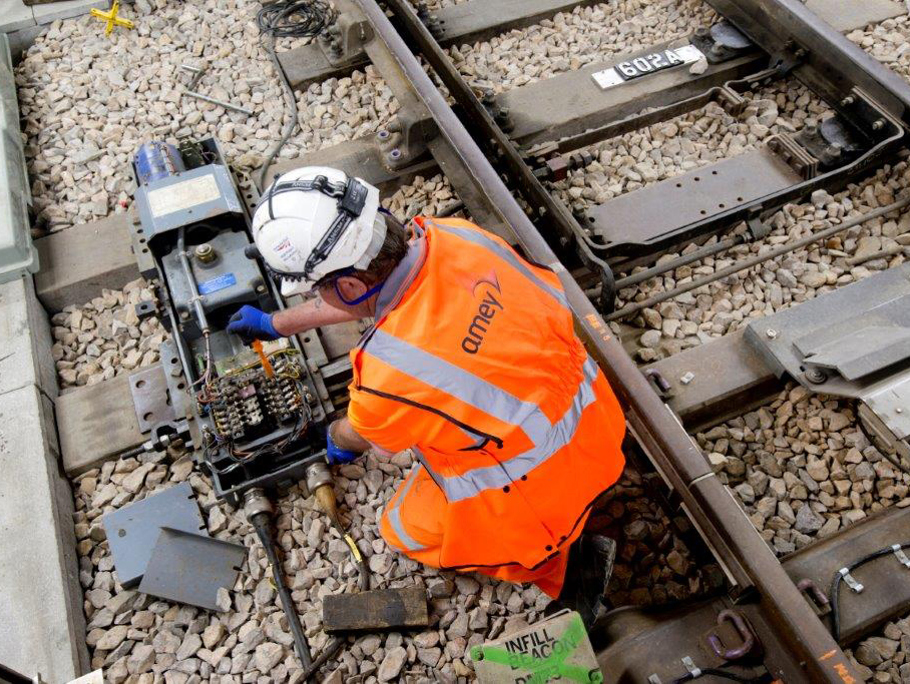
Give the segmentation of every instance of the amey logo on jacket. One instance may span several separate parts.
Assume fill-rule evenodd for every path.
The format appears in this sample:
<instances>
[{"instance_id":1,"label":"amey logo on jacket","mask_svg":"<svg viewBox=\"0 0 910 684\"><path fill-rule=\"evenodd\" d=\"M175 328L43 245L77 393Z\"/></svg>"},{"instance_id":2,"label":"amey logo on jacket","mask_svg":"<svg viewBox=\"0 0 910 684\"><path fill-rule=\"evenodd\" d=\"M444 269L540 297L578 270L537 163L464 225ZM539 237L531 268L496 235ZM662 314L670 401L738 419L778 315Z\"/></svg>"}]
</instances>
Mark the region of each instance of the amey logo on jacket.
<instances>
[{"instance_id":1,"label":"amey logo on jacket","mask_svg":"<svg viewBox=\"0 0 910 684\"><path fill-rule=\"evenodd\" d=\"M502 311L504 307L501 301L501 287L495 272L491 271L487 276L477 279L465 284L475 297L480 297L476 314L470 323L466 334L461 342L461 348L468 354L477 354L497 313Z\"/></svg>"}]
</instances>

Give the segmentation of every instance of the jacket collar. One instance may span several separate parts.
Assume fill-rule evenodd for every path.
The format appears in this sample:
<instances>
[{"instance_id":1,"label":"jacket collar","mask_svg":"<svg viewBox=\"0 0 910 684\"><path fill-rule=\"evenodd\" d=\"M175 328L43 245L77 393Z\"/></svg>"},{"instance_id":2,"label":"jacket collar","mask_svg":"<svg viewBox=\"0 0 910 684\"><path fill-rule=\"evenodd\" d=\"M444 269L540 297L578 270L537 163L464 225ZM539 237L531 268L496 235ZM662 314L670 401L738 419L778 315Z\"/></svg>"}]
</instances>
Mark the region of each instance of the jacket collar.
<instances>
[{"instance_id":1,"label":"jacket collar","mask_svg":"<svg viewBox=\"0 0 910 684\"><path fill-rule=\"evenodd\" d=\"M373 318L377 321L393 310L398 305L410 286L414 281L425 263L427 255L427 249L426 232L414 221L412 224L414 235L409 244L407 253L387 278L377 297L376 310Z\"/></svg>"}]
</instances>

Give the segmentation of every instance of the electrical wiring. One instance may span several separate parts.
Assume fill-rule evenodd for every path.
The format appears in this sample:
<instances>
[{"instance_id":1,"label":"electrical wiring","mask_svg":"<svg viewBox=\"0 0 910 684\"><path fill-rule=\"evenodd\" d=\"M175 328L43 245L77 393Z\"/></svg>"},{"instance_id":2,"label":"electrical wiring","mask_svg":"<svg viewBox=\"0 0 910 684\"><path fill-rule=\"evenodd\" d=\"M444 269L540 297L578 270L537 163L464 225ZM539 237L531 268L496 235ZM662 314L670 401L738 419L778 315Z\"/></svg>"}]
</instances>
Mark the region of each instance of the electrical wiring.
<instances>
[{"instance_id":1,"label":"electrical wiring","mask_svg":"<svg viewBox=\"0 0 910 684\"><path fill-rule=\"evenodd\" d=\"M321 0L281 0L261 7L257 15L257 24L262 35L265 39L265 46L281 83L288 109L289 118L281 137L268 155L260 173L259 184L261 189L265 189L268 170L298 125L298 111L296 97L289 80L275 52L276 38L291 38L315 37L334 22L336 15L335 11L328 3Z\"/></svg>"},{"instance_id":2,"label":"electrical wiring","mask_svg":"<svg viewBox=\"0 0 910 684\"><path fill-rule=\"evenodd\" d=\"M831 612L832 634L835 640L839 642L840 636L839 593L839 587L845 577L839 570L834 576L829 594L829 598L831 606ZM851 573L856 569L875 559L894 554L895 550L893 546L888 546L863 557L846 567L847 573ZM900 544L900 550L910 548L910 543Z\"/></svg>"}]
</instances>

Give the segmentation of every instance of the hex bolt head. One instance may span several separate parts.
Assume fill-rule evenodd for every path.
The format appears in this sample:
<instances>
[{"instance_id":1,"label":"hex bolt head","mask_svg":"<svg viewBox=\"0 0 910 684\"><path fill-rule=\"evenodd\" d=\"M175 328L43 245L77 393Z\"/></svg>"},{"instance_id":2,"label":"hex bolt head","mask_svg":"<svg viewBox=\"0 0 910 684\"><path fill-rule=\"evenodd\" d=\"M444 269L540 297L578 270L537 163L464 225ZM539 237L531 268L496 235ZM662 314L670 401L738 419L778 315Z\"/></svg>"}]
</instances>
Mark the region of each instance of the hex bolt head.
<instances>
[{"instance_id":1,"label":"hex bolt head","mask_svg":"<svg viewBox=\"0 0 910 684\"><path fill-rule=\"evenodd\" d=\"M848 95L841 100L840 104L845 107L849 106L855 103L855 99L853 95Z\"/></svg>"},{"instance_id":2,"label":"hex bolt head","mask_svg":"<svg viewBox=\"0 0 910 684\"><path fill-rule=\"evenodd\" d=\"M824 383L827 379L827 375L821 370L812 368L806 371L804 375L807 381L813 384L819 384Z\"/></svg>"},{"instance_id":3,"label":"hex bolt head","mask_svg":"<svg viewBox=\"0 0 910 684\"><path fill-rule=\"evenodd\" d=\"M885 127L886 123L884 119L879 119L872 123L872 130L877 131L881 130Z\"/></svg>"},{"instance_id":4,"label":"hex bolt head","mask_svg":"<svg viewBox=\"0 0 910 684\"><path fill-rule=\"evenodd\" d=\"M779 334L777 330L770 328L766 330L766 334L767 338L772 339L772 340L777 338Z\"/></svg>"}]
</instances>

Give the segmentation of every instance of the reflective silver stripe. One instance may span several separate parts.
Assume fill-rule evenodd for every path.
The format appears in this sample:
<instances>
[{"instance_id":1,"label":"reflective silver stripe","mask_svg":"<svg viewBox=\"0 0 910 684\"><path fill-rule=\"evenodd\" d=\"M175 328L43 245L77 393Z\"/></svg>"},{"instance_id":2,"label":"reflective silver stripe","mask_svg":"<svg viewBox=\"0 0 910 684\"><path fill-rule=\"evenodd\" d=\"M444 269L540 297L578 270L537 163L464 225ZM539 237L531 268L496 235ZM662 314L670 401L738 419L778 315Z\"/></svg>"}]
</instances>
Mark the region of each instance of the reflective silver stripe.
<instances>
[{"instance_id":1,"label":"reflective silver stripe","mask_svg":"<svg viewBox=\"0 0 910 684\"><path fill-rule=\"evenodd\" d=\"M413 469L411 473L407 478L402 488L395 505L388 510L388 518L393 529L401 542L409 550L414 551L421 550L425 547L413 539L405 530L400 515L399 507L416 479L421 466L418 464Z\"/></svg>"},{"instance_id":2,"label":"reflective silver stripe","mask_svg":"<svg viewBox=\"0 0 910 684\"><path fill-rule=\"evenodd\" d=\"M590 356L583 367L584 377L567 411L548 433L543 441L536 443L535 447L515 456L500 464L473 469L459 476L446 477L434 471L430 466L425 456L418 450L414 450L420 462L428 471L433 480L442 489L450 503L470 498L488 489L501 488L519 479L547 460L571 441L576 431L583 412L596 398L592 386L599 368Z\"/></svg>"},{"instance_id":3,"label":"reflective silver stripe","mask_svg":"<svg viewBox=\"0 0 910 684\"><path fill-rule=\"evenodd\" d=\"M539 444L551 430L551 423L537 405L523 400L469 372L460 367L385 332L378 328L364 349L370 354L400 371L452 396L469 405L492 416L505 423L520 426L532 442Z\"/></svg>"},{"instance_id":4,"label":"reflective silver stripe","mask_svg":"<svg viewBox=\"0 0 910 684\"><path fill-rule=\"evenodd\" d=\"M564 307L568 308L568 302L563 292L542 280L530 270L527 265L513 251L481 233L467 229L432 222L432 226L488 249L507 262L545 292L551 296Z\"/></svg>"}]
</instances>

